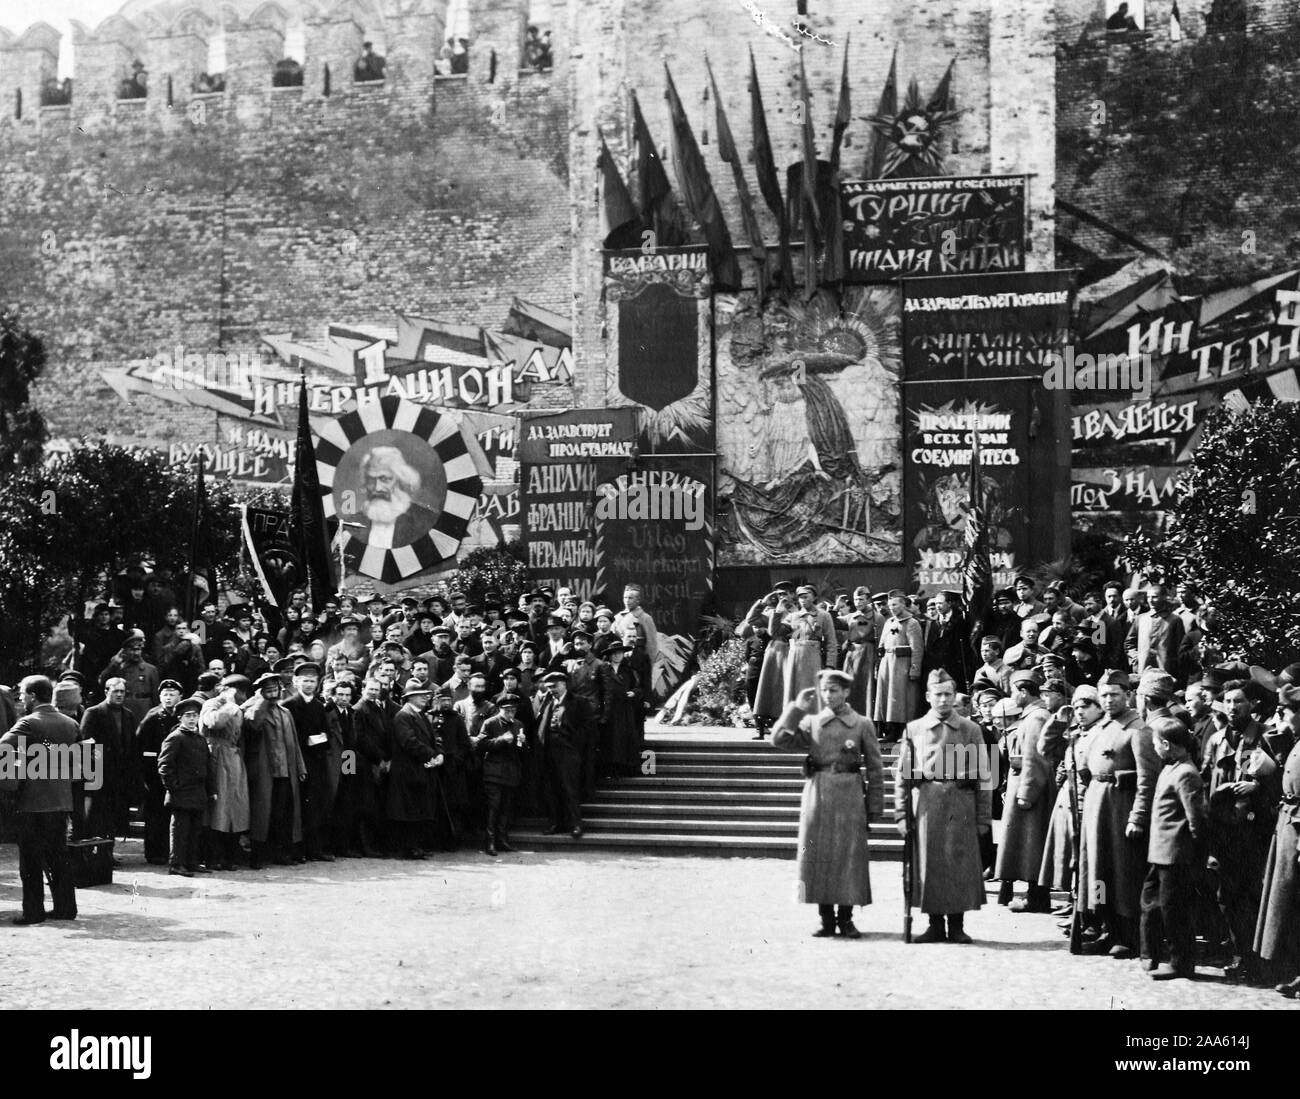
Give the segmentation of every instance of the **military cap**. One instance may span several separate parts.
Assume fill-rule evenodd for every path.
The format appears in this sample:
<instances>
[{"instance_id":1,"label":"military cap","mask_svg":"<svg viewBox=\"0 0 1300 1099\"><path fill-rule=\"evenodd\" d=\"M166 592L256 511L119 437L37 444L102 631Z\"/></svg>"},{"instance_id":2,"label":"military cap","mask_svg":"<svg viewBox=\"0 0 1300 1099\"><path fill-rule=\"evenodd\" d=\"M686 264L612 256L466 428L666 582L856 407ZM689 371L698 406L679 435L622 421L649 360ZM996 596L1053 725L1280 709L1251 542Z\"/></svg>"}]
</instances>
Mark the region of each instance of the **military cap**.
<instances>
[{"instance_id":1,"label":"military cap","mask_svg":"<svg viewBox=\"0 0 1300 1099\"><path fill-rule=\"evenodd\" d=\"M253 685L254 689L260 691L264 686L274 683L277 687L282 685L280 676L272 672L267 672L259 676Z\"/></svg>"},{"instance_id":2,"label":"military cap","mask_svg":"<svg viewBox=\"0 0 1300 1099\"><path fill-rule=\"evenodd\" d=\"M818 680L821 685L833 684L848 689L853 686L853 678L843 672L836 669L823 669L818 674Z\"/></svg>"},{"instance_id":3,"label":"military cap","mask_svg":"<svg viewBox=\"0 0 1300 1099\"><path fill-rule=\"evenodd\" d=\"M180 701L175 708L175 713L178 715L191 711L197 712L201 711L203 704L206 700L196 696L192 696Z\"/></svg>"},{"instance_id":4,"label":"military cap","mask_svg":"<svg viewBox=\"0 0 1300 1099\"><path fill-rule=\"evenodd\" d=\"M197 682L197 689L205 691L209 691L218 686L221 680L221 676L214 672L206 671L199 675Z\"/></svg>"},{"instance_id":5,"label":"military cap","mask_svg":"<svg viewBox=\"0 0 1300 1099\"><path fill-rule=\"evenodd\" d=\"M522 700L519 695L512 693L505 693L497 697L496 702L498 706L518 706Z\"/></svg>"},{"instance_id":6,"label":"military cap","mask_svg":"<svg viewBox=\"0 0 1300 1099\"><path fill-rule=\"evenodd\" d=\"M512 628L519 626L526 626L529 622L528 616L518 611L511 611L505 615L505 620L508 626Z\"/></svg>"},{"instance_id":7,"label":"military cap","mask_svg":"<svg viewBox=\"0 0 1300 1099\"><path fill-rule=\"evenodd\" d=\"M1033 577L1024 573L1020 573L1014 579L1014 583L1019 584L1026 583L1031 586L1036 586L1036 582Z\"/></svg>"},{"instance_id":8,"label":"military cap","mask_svg":"<svg viewBox=\"0 0 1300 1099\"><path fill-rule=\"evenodd\" d=\"M171 689L179 691L183 690L181 684L177 681L173 679L166 679L161 681L158 688L159 692L163 690Z\"/></svg>"},{"instance_id":9,"label":"military cap","mask_svg":"<svg viewBox=\"0 0 1300 1099\"><path fill-rule=\"evenodd\" d=\"M400 606L405 607L419 607L419 602L413 597L409 596L401 599L400 602Z\"/></svg>"},{"instance_id":10,"label":"military cap","mask_svg":"<svg viewBox=\"0 0 1300 1099\"><path fill-rule=\"evenodd\" d=\"M816 599L817 592L813 586L805 584L796 588L795 594L797 595L808 594Z\"/></svg>"},{"instance_id":11,"label":"military cap","mask_svg":"<svg viewBox=\"0 0 1300 1099\"><path fill-rule=\"evenodd\" d=\"M1176 684L1174 678L1164 671L1150 667L1141 673L1137 688L1138 693L1161 699L1171 698L1175 690Z\"/></svg>"},{"instance_id":12,"label":"military cap","mask_svg":"<svg viewBox=\"0 0 1300 1099\"><path fill-rule=\"evenodd\" d=\"M545 682L560 681L568 683L568 675L564 672L558 670L554 670L543 675L541 681Z\"/></svg>"},{"instance_id":13,"label":"military cap","mask_svg":"<svg viewBox=\"0 0 1300 1099\"><path fill-rule=\"evenodd\" d=\"M999 695L1003 694L1000 684L988 678L985 674L981 672L974 679L971 686L973 692L991 691Z\"/></svg>"},{"instance_id":14,"label":"military cap","mask_svg":"<svg viewBox=\"0 0 1300 1099\"><path fill-rule=\"evenodd\" d=\"M1052 691L1063 696L1069 697L1070 693L1070 687L1063 678L1055 676L1047 678L1041 688L1041 693Z\"/></svg>"},{"instance_id":15,"label":"military cap","mask_svg":"<svg viewBox=\"0 0 1300 1099\"><path fill-rule=\"evenodd\" d=\"M520 678L521 674L519 669L513 666L508 666L500 671L499 677L503 679L507 677L511 677Z\"/></svg>"},{"instance_id":16,"label":"military cap","mask_svg":"<svg viewBox=\"0 0 1300 1099\"><path fill-rule=\"evenodd\" d=\"M352 616L343 618L339 625L341 629L345 629L349 627L360 628L362 624L361 620L359 618Z\"/></svg>"},{"instance_id":17,"label":"military cap","mask_svg":"<svg viewBox=\"0 0 1300 1099\"><path fill-rule=\"evenodd\" d=\"M321 672L319 665L309 660L307 660L295 666L293 670L295 676L309 676L314 675L320 678Z\"/></svg>"},{"instance_id":18,"label":"military cap","mask_svg":"<svg viewBox=\"0 0 1300 1099\"><path fill-rule=\"evenodd\" d=\"M774 584L773 589L776 592L783 592L789 594L795 594L797 586L793 581L787 580L783 580Z\"/></svg>"},{"instance_id":19,"label":"military cap","mask_svg":"<svg viewBox=\"0 0 1300 1099\"><path fill-rule=\"evenodd\" d=\"M441 689L436 687L430 683L421 684L411 681L407 683L402 696L404 700L408 698L425 695L430 696L441 693Z\"/></svg>"},{"instance_id":20,"label":"military cap","mask_svg":"<svg viewBox=\"0 0 1300 1099\"><path fill-rule=\"evenodd\" d=\"M558 628L567 630L569 626L568 621L556 614L548 615L546 626L547 629Z\"/></svg>"},{"instance_id":21,"label":"military cap","mask_svg":"<svg viewBox=\"0 0 1300 1099\"><path fill-rule=\"evenodd\" d=\"M980 638L980 644L996 644L1000 648L1004 648L1004 646L1001 638L995 635L989 634Z\"/></svg>"},{"instance_id":22,"label":"military cap","mask_svg":"<svg viewBox=\"0 0 1300 1099\"><path fill-rule=\"evenodd\" d=\"M584 638L590 641L593 635L583 626L580 625L573 628L571 632L571 637L575 639L578 638Z\"/></svg>"},{"instance_id":23,"label":"military cap","mask_svg":"<svg viewBox=\"0 0 1300 1099\"><path fill-rule=\"evenodd\" d=\"M993 596L994 601L1003 600L1014 602L1017 597L1014 588L1004 588L996 591Z\"/></svg>"},{"instance_id":24,"label":"military cap","mask_svg":"<svg viewBox=\"0 0 1300 1099\"><path fill-rule=\"evenodd\" d=\"M145 639L145 635L143 631L137 628L133 628L127 633L126 642L142 641Z\"/></svg>"},{"instance_id":25,"label":"military cap","mask_svg":"<svg viewBox=\"0 0 1300 1099\"><path fill-rule=\"evenodd\" d=\"M65 670L58 677L58 682L71 682L75 683L79 686L85 686L85 677L81 672L74 670ZM175 682L170 680L159 686L164 686L168 683ZM180 689L177 683L177 689Z\"/></svg>"},{"instance_id":26,"label":"military cap","mask_svg":"<svg viewBox=\"0 0 1300 1099\"><path fill-rule=\"evenodd\" d=\"M972 699L978 701L987 696L992 696L995 700L1001 698L1001 693L996 686L988 685L980 685L978 681L972 688Z\"/></svg>"},{"instance_id":27,"label":"military cap","mask_svg":"<svg viewBox=\"0 0 1300 1099\"><path fill-rule=\"evenodd\" d=\"M221 679L220 684L221 688L226 688L233 687L247 691L251 689L251 682L246 676L239 674L230 674Z\"/></svg>"},{"instance_id":28,"label":"military cap","mask_svg":"<svg viewBox=\"0 0 1300 1099\"><path fill-rule=\"evenodd\" d=\"M951 684L955 682L951 674L942 668L938 668L930 672L926 682L927 689L946 684Z\"/></svg>"},{"instance_id":29,"label":"military cap","mask_svg":"<svg viewBox=\"0 0 1300 1099\"><path fill-rule=\"evenodd\" d=\"M1127 691L1131 686L1131 681L1128 673L1117 669L1108 669L1100 675L1097 684L1098 688L1112 685L1121 687Z\"/></svg>"},{"instance_id":30,"label":"military cap","mask_svg":"<svg viewBox=\"0 0 1300 1099\"><path fill-rule=\"evenodd\" d=\"M993 710L994 716L1008 718L1019 716L1023 712L1021 707L1009 698L999 699L994 705Z\"/></svg>"},{"instance_id":31,"label":"military cap","mask_svg":"<svg viewBox=\"0 0 1300 1099\"><path fill-rule=\"evenodd\" d=\"M1011 687L1022 687L1027 686L1039 688L1041 684L1041 680L1037 670L1020 670L1013 673L1010 678Z\"/></svg>"},{"instance_id":32,"label":"military cap","mask_svg":"<svg viewBox=\"0 0 1300 1099\"><path fill-rule=\"evenodd\" d=\"M295 658L292 656L287 656L275 662L272 666L272 672L279 673L292 672L295 665Z\"/></svg>"},{"instance_id":33,"label":"military cap","mask_svg":"<svg viewBox=\"0 0 1300 1099\"><path fill-rule=\"evenodd\" d=\"M908 594L898 587L890 590L887 594L887 599L908 599Z\"/></svg>"},{"instance_id":34,"label":"military cap","mask_svg":"<svg viewBox=\"0 0 1300 1099\"><path fill-rule=\"evenodd\" d=\"M520 641L519 650L521 653L526 650L535 652L536 646L532 641L528 640Z\"/></svg>"},{"instance_id":35,"label":"military cap","mask_svg":"<svg viewBox=\"0 0 1300 1099\"><path fill-rule=\"evenodd\" d=\"M1095 645L1091 638L1081 635L1073 639L1070 646L1073 651L1083 652L1087 655L1094 656L1098 653Z\"/></svg>"},{"instance_id":36,"label":"military cap","mask_svg":"<svg viewBox=\"0 0 1300 1099\"><path fill-rule=\"evenodd\" d=\"M452 632L450 628L444 624L440 624L435 626L435 627L431 633L432 636L443 636L450 637Z\"/></svg>"},{"instance_id":37,"label":"military cap","mask_svg":"<svg viewBox=\"0 0 1300 1099\"><path fill-rule=\"evenodd\" d=\"M873 603L878 602L887 602L889 596L889 592L878 592L871 595L871 599Z\"/></svg>"},{"instance_id":38,"label":"military cap","mask_svg":"<svg viewBox=\"0 0 1300 1099\"><path fill-rule=\"evenodd\" d=\"M234 603L227 606L225 613L226 618L237 621L243 618L252 618L252 612L251 607L246 603Z\"/></svg>"}]
</instances>

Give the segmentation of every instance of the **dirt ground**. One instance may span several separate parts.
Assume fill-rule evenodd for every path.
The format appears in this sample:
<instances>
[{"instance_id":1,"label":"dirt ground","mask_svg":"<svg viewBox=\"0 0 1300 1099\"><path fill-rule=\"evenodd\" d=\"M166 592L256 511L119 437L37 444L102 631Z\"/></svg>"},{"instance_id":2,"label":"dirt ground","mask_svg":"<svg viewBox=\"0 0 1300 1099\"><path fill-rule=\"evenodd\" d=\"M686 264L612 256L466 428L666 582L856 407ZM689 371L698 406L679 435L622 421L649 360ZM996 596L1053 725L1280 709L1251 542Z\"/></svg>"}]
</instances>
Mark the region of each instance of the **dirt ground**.
<instances>
[{"instance_id":1,"label":"dirt ground","mask_svg":"<svg viewBox=\"0 0 1300 1099\"><path fill-rule=\"evenodd\" d=\"M1215 970L1198 982L1152 983L1134 962L1070 957L1051 917L1013 914L993 904L966 918L976 946L902 944L899 864L877 864L871 873L877 902L856 916L863 940L814 940L815 908L795 903L793 861L634 856L592 851L512 854L493 859L469 850L424 861L355 860L183 879L144 864L139 841L129 841L112 886L78 891L79 921L20 929L7 924L21 905L14 846L0 848L0 932L8 965L0 993L3 1008L645 1008L1141 1008L1300 1009L1273 991L1224 985Z\"/></svg>"}]
</instances>

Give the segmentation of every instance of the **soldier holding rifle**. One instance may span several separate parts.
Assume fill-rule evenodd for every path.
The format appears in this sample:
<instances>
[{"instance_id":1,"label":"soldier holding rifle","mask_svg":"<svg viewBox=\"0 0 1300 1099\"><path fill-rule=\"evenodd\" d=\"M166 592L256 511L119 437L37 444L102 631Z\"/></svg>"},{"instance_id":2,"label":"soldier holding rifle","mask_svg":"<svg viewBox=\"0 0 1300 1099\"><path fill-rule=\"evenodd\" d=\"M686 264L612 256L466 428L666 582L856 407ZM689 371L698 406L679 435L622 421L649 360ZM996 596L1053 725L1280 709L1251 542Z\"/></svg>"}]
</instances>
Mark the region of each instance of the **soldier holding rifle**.
<instances>
[{"instance_id":1,"label":"soldier holding rifle","mask_svg":"<svg viewBox=\"0 0 1300 1099\"><path fill-rule=\"evenodd\" d=\"M854 679L840 671L824 670L818 675L823 705L818 709L817 688L805 688L787 707L773 730L773 746L786 750L806 750L805 783L801 803L798 854L800 900L818 905L821 924L814 937L832 937L838 928L841 937L860 938L852 919L853 906L871 903L868 842L869 821L883 815L883 762L872 722L852 709L847 700ZM861 769L865 763L867 796L864 803Z\"/></svg>"},{"instance_id":2,"label":"soldier holding rifle","mask_svg":"<svg viewBox=\"0 0 1300 1099\"><path fill-rule=\"evenodd\" d=\"M928 713L906 725L897 767L895 820L910 848L911 878L905 901L910 925L910 907L915 904L929 917L929 928L914 941L971 943L964 929L964 912L980 908L984 901L984 884L979 843L980 833L990 830L992 778L988 750L979 726L954 712L956 689L953 679L944 669L935 669L927 680Z\"/></svg>"}]
</instances>

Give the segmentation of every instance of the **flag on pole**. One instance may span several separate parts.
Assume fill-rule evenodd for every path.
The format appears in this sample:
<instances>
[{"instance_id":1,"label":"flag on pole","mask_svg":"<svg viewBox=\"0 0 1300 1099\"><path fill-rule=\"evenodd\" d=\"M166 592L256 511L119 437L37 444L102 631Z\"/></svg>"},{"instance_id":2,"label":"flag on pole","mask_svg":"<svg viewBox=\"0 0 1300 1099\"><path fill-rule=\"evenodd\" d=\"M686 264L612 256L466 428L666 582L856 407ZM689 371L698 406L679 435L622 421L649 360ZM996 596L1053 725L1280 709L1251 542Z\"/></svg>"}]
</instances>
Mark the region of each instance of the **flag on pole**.
<instances>
[{"instance_id":1,"label":"flag on pole","mask_svg":"<svg viewBox=\"0 0 1300 1099\"><path fill-rule=\"evenodd\" d=\"M203 451L200 447L195 453L195 492L191 526L189 574L185 595L183 612L188 623L195 618L197 608L212 590L211 579L207 576L208 536L206 520L207 505L203 461Z\"/></svg>"},{"instance_id":2,"label":"flag on pole","mask_svg":"<svg viewBox=\"0 0 1300 1099\"><path fill-rule=\"evenodd\" d=\"M661 158L650 134L634 91L630 91L637 158L637 185L639 193L639 206L643 220L641 225L654 233L655 247L685 244L685 234L682 230L673 201L671 187Z\"/></svg>"},{"instance_id":3,"label":"flag on pole","mask_svg":"<svg viewBox=\"0 0 1300 1099\"><path fill-rule=\"evenodd\" d=\"M605 232L603 243L606 248L630 248L639 244L639 215L627 186L601 133L598 164L602 185L602 213L605 219Z\"/></svg>"},{"instance_id":4,"label":"flag on pole","mask_svg":"<svg viewBox=\"0 0 1300 1099\"><path fill-rule=\"evenodd\" d=\"M988 522L982 490L978 414L972 410L970 488L965 531L965 553L962 565L963 594L967 607L970 644L977 649L979 637L984 634L984 625L992 595L992 575L988 537Z\"/></svg>"},{"instance_id":5,"label":"flag on pole","mask_svg":"<svg viewBox=\"0 0 1300 1099\"><path fill-rule=\"evenodd\" d=\"M789 239L790 229L767 125L755 61L750 49L751 71L751 124L754 161L761 194L778 223L782 279L783 288L787 294L793 289L794 281Z\"/></svg>"},{"instance_id":6,"label":"flag on pole","mask_svg":"<svg viewBox=\"0 0 1300 1099\"><path fill-rule=\"evenodd\" d=\"M322 608L332 595L334 587L330 550L313 442L309 425L307 384L304 371L300 376L300 394L291 509L291 528L296 550L306 570L310 585L311 601L314 608Z\"/></svg>"},{"instance_id":7,"label":"flag on pole","mask_svg":"<svg viewBox=\"0 0 1300 1099\"><path fill-rule=\"evenodd\" d=\"M706 166L668 67L665 61L666 90L673 130L674 168L685 204L701 227L708 244L710 267L716 287L726 290L739 290L741 277L732 241Z\"/></svg>"},{"instance_id":8,"label":"flag on pole","mask_svg":"<svg viewBox=\"0 0 1300 1099\"><path fill-rule=\"evenodd\" d=\"M897 114L896 49L895 48L886 82L879 101L876 118L892 118ZM887 137L877 130L873 135L871 150L866 169L867 178L877 179L881 177L889 150Z\"/></svg>"},{"instance_id":9,"label":"flag on pole","mask_svg":"<svg viewBox=\"0 0 1300 1099\"><path fill-rule=\"evenodd\" d=\"M800 95L802 106L803 123L801 130L803 165L802 185L803 199L806 205L805 214L805 222L810 211L813 227L819 236L822 232L821 212L816 199L817 175L817 159L809 92L802 51L800 57Z\"/></svg>"},{"instance_id":10,"label":"flag on pole","mask_svg":"<svg viewBox=\"0 0 1300 1099\"><path fill-rule=\"evenodd\" d=\"M766 275L767 253L750 190L745 176L744 167L738 152L711 66L706 55L706 65L715 103L716 115L717 146L720 158L731 165L745 230L750 242L750 249L757 268L757 290L760 304L766 295Z\"/></svg>"},{"instance_id":11,"label":"flag on pole","mask_svg":"<svg viewBox=\"0 0 1300 1099\"><path fill-rule=\"evenodd\" d=\"M846 33L840 89L834 125L832 148L830 162L833 172L839 170L841 146L844 134L851 121L851 114L848 67L849 45L849 37Z\"/></svg>"},{"instance_id":12,"label":"flag on pole","mask_svg":"<svg viewBox=\"0 0 1300 1099\"><path fill-rule=\"evenodd\" d=\"M932 115L950 111L952 108L951 81L956 60L951 60L944 75L931 97L926 108L926 115Z\"/></svg>"}]
</instances>

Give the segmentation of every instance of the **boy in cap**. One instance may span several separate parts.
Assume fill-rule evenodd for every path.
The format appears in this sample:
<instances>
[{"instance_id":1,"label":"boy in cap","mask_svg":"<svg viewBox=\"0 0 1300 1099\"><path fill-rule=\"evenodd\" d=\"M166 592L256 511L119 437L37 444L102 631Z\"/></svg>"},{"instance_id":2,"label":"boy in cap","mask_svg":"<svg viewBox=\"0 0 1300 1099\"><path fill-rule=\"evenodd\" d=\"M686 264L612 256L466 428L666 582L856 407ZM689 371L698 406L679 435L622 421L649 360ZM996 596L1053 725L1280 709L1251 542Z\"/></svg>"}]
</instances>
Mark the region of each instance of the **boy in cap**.
<instances>
[{"instance_id":1,"label":"boy in cap","mask_svg":"<svg viewBox=\"0 0 1300 1099\"><path fill-rule=\"evenodd\" d=\"M482 776L487 815L484 853L495 857L499 850L514 851L508 840L508 833L513 820L515 793L522 779L522 753L526 746L525 732L517 714L520 699L518 695L506 693L496 699L497 711L483 723L477 735L471 735L472 747L483 757Z\"/></svg>"},{"instance_id":2,"label":"boy in cap","mask_svg":"<svg viewBox=\"0 0 1300 1099\"><path fill-rule=\"evenodd\" d=\"M182 701L177 707L179 726L164 740L158 762L158 770L167 793L166 802L172 813L171 829L170 874L191 877L196 873L211 872L199 864L199 846L205 812L209 803L216 799L215 780L208 743L199 730L199 716L203 701L192 697Z\"/></svg>"},{"instance_id":3,"label":"boy in cap","mask_svg":"<svg viewBox=\"0 0 1300 1099\"><path fill-rule=\"evenodd\" d=\"M868 839L869 821L883 815L883 762L872 723L847 704L853 678L841 672L826 668L818 675L822 706L818 706L818 688L807 688L787 707L773 730L773 747L784 750L806 750L805 783L800 812L798 867L801 901L818 905L821 926L814 937L831 937L837 929L843 938L861 937L852 920L853 906L871 904ZM865 764L869 811L864 805L860 767Z\"/></svg>"},{"instance_id":4,"label":"boy in cap","mask_svg":"<svg viewBox=\"0 0 1300 1099\"><path fill-rule=\"evenodd\" d=\"M1141 942L1144 965L1154 980L1192 977L1194 969L1194 933L1192 918L1195 878L1203 864L1208 812L1202 781L1190 756L1196 741L1178 718L1164 717L1156 719L1151 728L1155 750L1164 764L1154 791L1148 859L1149 865L1141 896ZM1161 964L1162 946L1166 937L1169 942L1169 962Z\"/></svg>"}]
</instances>

